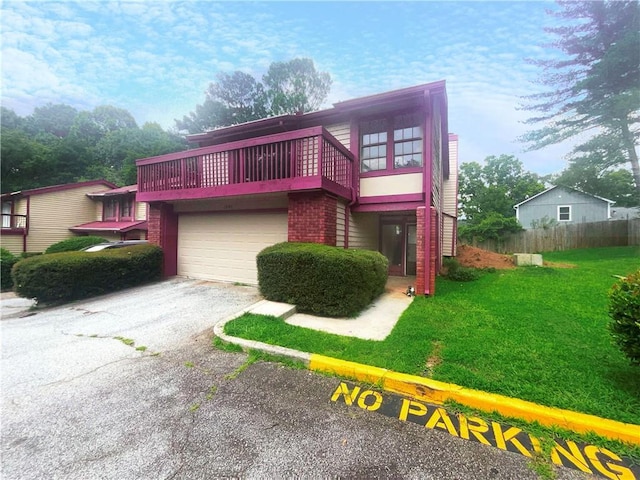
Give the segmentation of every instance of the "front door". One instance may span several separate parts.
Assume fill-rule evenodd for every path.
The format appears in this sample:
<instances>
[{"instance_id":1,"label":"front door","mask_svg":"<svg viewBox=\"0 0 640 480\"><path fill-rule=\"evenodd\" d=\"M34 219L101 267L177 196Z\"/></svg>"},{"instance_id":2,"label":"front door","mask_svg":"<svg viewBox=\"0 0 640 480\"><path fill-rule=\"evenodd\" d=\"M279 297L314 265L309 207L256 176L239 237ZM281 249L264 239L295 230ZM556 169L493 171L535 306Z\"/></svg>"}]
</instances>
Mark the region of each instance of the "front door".
<instances>
[{"instance_id":1,"label":"front door","mask_svg":"<svg viewBox=\"0 0 640 480\"><path fill-rule=\"evenodd\" d=\"M405 231L403 222L386 222L381 224L381 253L386 256L389 262L389 275L404 276L405 240Z\"/></svg>"},{"instance_id":2,"label":"front door","mask_svg":"<svg viewBox=\"0 0 640 480\"><path fill-rule=\"evenodd\" d=\"M416 227L415 220L409 217L405 218L400 217L392 219L381 219L381 238L380 247L381 253L385 255L389 262L389 267L388 271L389 275L395 276L416 275Z\"/></svg>"}]
</instances>

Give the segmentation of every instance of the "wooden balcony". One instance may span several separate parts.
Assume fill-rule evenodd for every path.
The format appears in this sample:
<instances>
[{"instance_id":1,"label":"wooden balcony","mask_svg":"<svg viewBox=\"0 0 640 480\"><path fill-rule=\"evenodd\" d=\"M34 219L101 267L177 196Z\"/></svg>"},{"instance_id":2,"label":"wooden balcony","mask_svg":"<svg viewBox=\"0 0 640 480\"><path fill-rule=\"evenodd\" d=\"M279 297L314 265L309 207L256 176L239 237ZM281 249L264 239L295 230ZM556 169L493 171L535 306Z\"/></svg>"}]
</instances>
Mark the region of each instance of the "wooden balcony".
<instances>
[{"instance_id":1,"label":"wooden balcony","mask_svg":"<svg viewBox=\"0 0 640 480\"><path fill-rule=\"evenodd\" d=\"M347 199L351 199L353 168L353 154L321 126L259 137L138 160L138 187L137 200L145 202L211 198L218 197L321 189Z\"/></svg>"},{"instance_id":2,"label":"wooden balcony","mask_svg":"<svg viewBox=\"0 0 640 480\"><path fill-rule=\"evenodd\" d=\"M2 233L22 233L26 232L28 219L26 215L12 214L2 214Z\"/></svg>"}]
</instances>

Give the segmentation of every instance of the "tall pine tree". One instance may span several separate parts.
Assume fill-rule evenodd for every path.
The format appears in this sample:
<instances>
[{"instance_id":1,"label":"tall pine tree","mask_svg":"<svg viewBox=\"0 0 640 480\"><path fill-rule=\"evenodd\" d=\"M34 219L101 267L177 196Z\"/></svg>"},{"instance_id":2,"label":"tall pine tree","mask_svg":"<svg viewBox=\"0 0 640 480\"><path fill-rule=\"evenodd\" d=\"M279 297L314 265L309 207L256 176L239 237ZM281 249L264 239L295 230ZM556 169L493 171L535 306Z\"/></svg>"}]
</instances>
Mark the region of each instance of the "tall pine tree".
<instances>
[{"instance_id":1,"label":"tall pine tree","mask_svg":"<svg viewBox=\"0 0 640 480\"><path fill-rule=\"evenodd\" d=\"M636 148L639 143L640 134L640 11L638 1L558 1L561 10L548 13L560 19L566 24L544 29L558 39L548 46L559 50L565 55L560 59L530 61L543 69L539 82L549 90L525 97L527 103L524 109L541 113L528 120L528 124L542 124L542 127L529 132L520 139L529 144L529 150L535 150L586 133L601 138L610 137L609 145L620 145L618 150L603 152L608 158L603 163L615 163L626 162L630 164L636 188L640 193L640 167ZM574 153L583 155L588 142L577 146Z\"/></svg>"}]
</instances>

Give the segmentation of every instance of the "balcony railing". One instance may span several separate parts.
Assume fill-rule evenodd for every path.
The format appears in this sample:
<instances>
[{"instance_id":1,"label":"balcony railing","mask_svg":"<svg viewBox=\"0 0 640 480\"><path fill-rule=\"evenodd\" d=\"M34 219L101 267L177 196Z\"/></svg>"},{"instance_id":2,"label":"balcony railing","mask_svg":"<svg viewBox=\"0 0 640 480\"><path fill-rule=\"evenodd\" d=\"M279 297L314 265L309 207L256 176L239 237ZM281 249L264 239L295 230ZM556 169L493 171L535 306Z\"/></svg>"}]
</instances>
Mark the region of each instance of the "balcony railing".
<instances>
[{"instance_id":1,"label":"balcony railing","mask_svg":"<svg viewBox=\"0 0 640 480\"><path fill-rule=\"evenodd\" d=\"M9 214L2 214L2 229L12 229L10 230L26 229L27 225L27 215Z\"/></svg>"},{"instance_id":2,"label":"balcony railing","mask_svg":"<svg viewBox=\"0 0 640 480\"><path fill-rule=\"evenodd\" d=\"M200 198L279 191L292 191L304 189L323 188L347 197L351 194L353 155L321 126L306 129L254 138L155 157L138 161L138 200L145 201L191 198Z\"/></svg>"}]
</instances>

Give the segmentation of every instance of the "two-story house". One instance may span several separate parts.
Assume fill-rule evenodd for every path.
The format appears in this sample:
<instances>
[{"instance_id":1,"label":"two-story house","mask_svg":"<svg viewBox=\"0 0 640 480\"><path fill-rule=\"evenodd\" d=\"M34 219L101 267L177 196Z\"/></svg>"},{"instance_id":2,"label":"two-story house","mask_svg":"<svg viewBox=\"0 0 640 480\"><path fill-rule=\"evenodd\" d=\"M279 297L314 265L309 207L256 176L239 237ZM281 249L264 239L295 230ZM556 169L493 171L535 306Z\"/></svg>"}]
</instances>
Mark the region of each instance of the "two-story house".
<instances>
[{"instance_id":1,"label":"two-story house","mask_svg":"<svg viewBox=\"0 0 640 480\"><path fill-rule=\"evenodd\" d=\"M455 251L455 238L443 238L455 235L455 223L450 217L447 229L443 212L443 185L451 178L445 81L441 81L337 103L325 110L304 114L278 116L218 129L188 137L198 147L191 150L138 160L138 200L149 204L148 239L164 248L165 255L164 275L257 284L256 254L265 247L278 242L315 242L346 248L378 250L388 257L390 275L414 275L417 294L434 294L436 273L440 267L444 243Z\"/></svg>"}]
</instances>

